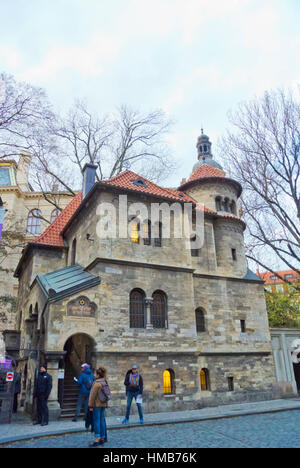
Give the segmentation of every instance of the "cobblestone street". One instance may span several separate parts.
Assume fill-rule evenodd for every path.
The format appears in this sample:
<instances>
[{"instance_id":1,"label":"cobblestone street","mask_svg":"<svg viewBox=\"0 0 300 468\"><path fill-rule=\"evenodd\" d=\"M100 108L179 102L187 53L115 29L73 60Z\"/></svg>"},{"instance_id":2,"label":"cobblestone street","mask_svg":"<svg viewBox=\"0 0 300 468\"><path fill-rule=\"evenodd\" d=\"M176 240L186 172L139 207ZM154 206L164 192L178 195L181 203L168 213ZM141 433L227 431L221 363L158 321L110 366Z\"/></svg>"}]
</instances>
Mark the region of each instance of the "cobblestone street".
<instances>
[{"instance_id":1,"label":"cobblestone street","mask_svg":"<svg viewBox=\"0 0 300 468\"><path fill-rule=\"evenodd\" d=\"M278 413L238 417L213 421L207 421L191 423L173 424L161 426L130 428L109 431L109 440L104 448L250 448L300 448L300 411L289 411ZM92 434L84 433L33 440L6 445L10 448L86 448L92 440Z\"/></svg>"}]
</instances>

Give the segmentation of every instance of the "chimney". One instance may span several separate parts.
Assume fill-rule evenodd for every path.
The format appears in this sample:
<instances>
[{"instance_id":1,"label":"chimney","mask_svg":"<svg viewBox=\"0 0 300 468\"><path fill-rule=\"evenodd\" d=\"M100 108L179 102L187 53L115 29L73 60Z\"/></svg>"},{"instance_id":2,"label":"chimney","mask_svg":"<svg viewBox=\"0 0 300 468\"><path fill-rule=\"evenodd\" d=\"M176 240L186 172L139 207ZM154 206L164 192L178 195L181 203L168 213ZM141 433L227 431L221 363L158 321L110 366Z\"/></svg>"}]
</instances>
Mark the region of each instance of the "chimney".
<instances>
[{"instance_id":1,"label":"chimney","mask_svg":"<svg viewBox=\"0 0 300 468\"><path fill-rule=\"evenodd\" d=\"M83 172L83 188L82 190L83 194L83 198L85 198L95 184L96 172L96 171L98 167L99 166L88 163L84 165Z\"/></svg>"},{"instance_id":2,"label":"chimney","mask_svg":"<svg viewBox=\"0 0 300 468\"><path fill-rule=\"evenodd\" d=\"M19 155L18 168L17 166L16 180L17 184L22 191L30 191L30 189L28 181L29 168L32 157L30 153L24 151Z\"/></svg>"}]
</instances>

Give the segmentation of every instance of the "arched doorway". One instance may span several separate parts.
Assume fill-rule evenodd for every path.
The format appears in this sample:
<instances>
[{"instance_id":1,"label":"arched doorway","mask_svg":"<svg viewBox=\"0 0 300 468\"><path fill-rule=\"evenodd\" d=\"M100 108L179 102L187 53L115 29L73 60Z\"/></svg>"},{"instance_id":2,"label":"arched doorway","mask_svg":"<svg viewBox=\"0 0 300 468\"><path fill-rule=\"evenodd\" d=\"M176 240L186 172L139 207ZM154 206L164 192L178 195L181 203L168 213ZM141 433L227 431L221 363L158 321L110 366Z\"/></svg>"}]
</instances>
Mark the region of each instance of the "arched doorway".
<instances>
[{"instance_id":1,"label":"arched doorway","mask_svg":"<svg viewBox=\"0 0 300 468\"><path fill-rule=\"evenodd\" d=\"M93 339L89 335L85 334L75 334L69 338L65 344L64 349L67 353L65 357L65 373L69 373L71 371L75 377L79 377L81 370L81 365L85 363L90 364L93 368L93 357L92 355L95 347L95 343Z\"/></svg>"},{"instance_id":2,"label":"arched doorway","mask_svg":"<svg viewBox=\"0 0 300 468\"><path fill-rule=\"evenodd\" d=\"M94 362L93 353L95 349L95 340L86 334L75 334L68 339L65 344L64 349L66 353L64 360L64 370L65 368L64 380L59 383L60 386L59 391L59 399L61 406L61 418L69 418L74 416L79 392L79 388L73 377L78 378L81 372L81 364L88 363L92 368L96 367Z\"/></svg>"}]
</instances>

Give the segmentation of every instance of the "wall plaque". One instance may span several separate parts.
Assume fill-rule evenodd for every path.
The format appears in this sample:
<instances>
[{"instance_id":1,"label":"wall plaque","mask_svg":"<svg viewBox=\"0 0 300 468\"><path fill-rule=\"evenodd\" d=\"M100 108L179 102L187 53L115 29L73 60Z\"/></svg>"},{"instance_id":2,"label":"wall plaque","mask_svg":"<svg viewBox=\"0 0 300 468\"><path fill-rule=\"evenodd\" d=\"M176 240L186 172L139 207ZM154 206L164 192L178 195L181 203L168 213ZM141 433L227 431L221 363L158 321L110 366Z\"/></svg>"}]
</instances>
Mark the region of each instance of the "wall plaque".
<instances>
[{"instance_id":1,"label":"wall plaque","mask_svg":"<svg viewBox=\"0 0 300 468\"><path fill-rule=\"evenodd\" d=\"M87 297L82 296L76 299L75 299L67 304L67 314L68 316L79 317L88 317L92 318L95 317L96 312L97 308L96 304L90 301Z\"/></svg>"}]
</instances>

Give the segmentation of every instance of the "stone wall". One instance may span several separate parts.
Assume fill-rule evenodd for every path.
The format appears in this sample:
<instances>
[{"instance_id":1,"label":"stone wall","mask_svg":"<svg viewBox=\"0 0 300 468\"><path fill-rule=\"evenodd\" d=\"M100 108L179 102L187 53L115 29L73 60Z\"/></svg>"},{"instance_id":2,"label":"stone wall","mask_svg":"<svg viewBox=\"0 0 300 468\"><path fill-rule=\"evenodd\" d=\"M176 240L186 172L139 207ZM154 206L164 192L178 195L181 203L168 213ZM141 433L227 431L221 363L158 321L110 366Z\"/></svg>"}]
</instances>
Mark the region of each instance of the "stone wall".
<instances>
[{"instance_id":1,"label":"stone wall","mask_svg":"<svg viewBox=\"0 0 300 468\"><path fill-rule=\"evenodd\" d=\"M233 185L229 183L225 180L215 181L217 180L204 182L202 181L198 184L191 187L185 191L198 202L204 204L208 208L216 212L216 199L218 196L224 199L227 198L231 201L233 200L237 205L237 189Z\"/></svg>"},{"instance_id":2,"label":"stone wall","mask_svg":"<svg viewBox=\"0 0 300 468\"><path fill-rule=\"evenodd\" d=\"M210 278L199 275L194 276L195 308L203 308L205 316L205 326L206 332L198 334L198 348L206 352L247 352L260 351L271 352L271 346L265 302L263 285L259 282L255 282L243 280L225 279L220 277ZM241 320L245 321L246 332L242 334L241 325Z\"/></svg>"},{"instance_id":3,"label":"stone wall","mask_svg":"<svg viewBox=\"0 0 300 468\"><path fill-rule=\"evenodd\" d=\"M247 266L245 254L243 231L243 226L232 219L221 219L221 218L214 221L214 228L217 263L217 270L220 275L229 276L234 276L242 278L247 274ZM233 248L235 251L236 258L233 257Z\"/></svg>"}]
</instances>

